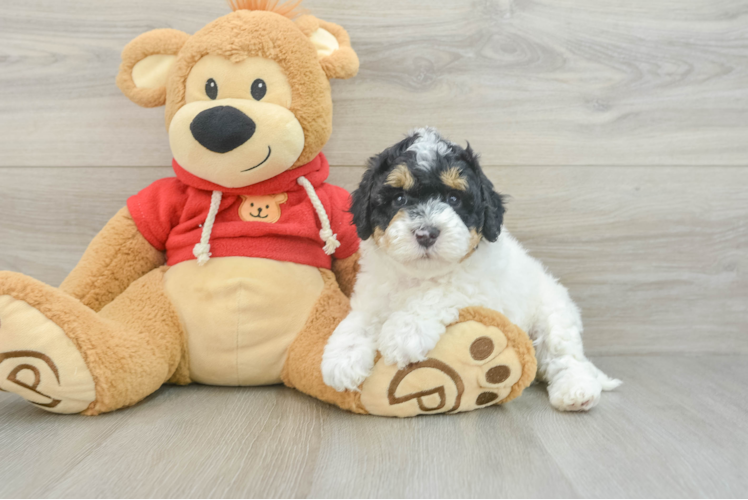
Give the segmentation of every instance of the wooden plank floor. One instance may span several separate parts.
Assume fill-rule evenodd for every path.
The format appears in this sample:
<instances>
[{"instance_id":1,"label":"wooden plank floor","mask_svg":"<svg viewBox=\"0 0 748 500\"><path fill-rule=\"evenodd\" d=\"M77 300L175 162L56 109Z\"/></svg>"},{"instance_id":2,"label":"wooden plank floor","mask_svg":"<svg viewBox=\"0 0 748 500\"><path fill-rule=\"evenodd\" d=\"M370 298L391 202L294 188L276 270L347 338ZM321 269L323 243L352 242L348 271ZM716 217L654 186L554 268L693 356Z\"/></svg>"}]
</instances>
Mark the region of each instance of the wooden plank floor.
<instances>
[{"instance_id":1,"label":"wooden plank floor","mask_svg":"<svg viewBox=\"0 0 748 500\"><path fill-rule=\"evenodd\" d=\"M252 388L166 387L133 408L98 417L61 416L45 413L8 394L0 394L0 497L564 497L745 497L748 493L748 431L744 424L748 407L745 386L748 375L747 356L653 356L603 357L594 359L602 369L626 381L617 391L605 394L600 405L588 414L563 414L550 408L543 386L533 386L519 399L507 405L449 417L425 417L401 420L351 415L283 387Z\"/></svg>"}]
</instances>

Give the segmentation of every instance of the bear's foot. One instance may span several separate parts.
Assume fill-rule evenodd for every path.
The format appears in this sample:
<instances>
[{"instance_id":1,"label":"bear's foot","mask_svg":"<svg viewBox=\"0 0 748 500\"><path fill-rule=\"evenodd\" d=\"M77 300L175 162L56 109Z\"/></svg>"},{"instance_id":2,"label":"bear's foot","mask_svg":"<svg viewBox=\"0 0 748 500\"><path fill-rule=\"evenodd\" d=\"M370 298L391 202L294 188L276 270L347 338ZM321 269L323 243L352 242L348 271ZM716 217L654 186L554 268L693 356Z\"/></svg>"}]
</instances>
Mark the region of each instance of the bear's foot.
<instances>
[{"instance_id":1,"label":"bear's foot","mask_svg":"<svg viewBox=\"0 0 748 500\"><path fill-rule=\"evenodd\" d=\"M74 344L61 327L47 317L33 305L34 288L48 286L16 274L14 279L24 281L22 288L31 303L0 291L0 390L17 394L38 407L54 413L80 413L86 410L95 399L95 382L82 356Z\"/></svg>"},{"instance_id":2,"label":"bear's foot","mask_svg":"<svg viewBox=\"0 0 748 500\"><path fill-rule=\"evenodd\" d=\"M527 335L498 312L482 308L468 308L461 311L459 322L449 327L436 346L428 355L426 360L399 369L394 365L385 365L383 359L378 359L370 375L361 387L361 403L369 413L384 416L408 417L421 414L456 413L506 402L520 395L535 377L536 365L532 343Z\"/></svg>"}]
</instances>

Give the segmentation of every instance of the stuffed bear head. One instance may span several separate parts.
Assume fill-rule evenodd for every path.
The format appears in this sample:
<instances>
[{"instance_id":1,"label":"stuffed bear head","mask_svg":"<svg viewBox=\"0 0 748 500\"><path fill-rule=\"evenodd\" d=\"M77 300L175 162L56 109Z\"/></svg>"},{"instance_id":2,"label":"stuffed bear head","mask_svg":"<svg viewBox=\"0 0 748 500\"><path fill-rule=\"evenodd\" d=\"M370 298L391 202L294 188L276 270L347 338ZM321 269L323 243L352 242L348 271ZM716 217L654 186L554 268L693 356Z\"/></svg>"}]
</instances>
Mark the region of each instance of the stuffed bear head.
<instances>
[{"instance_id":1,"label":"stuffed bear head","mask_svg":"<svg viewBox=\"0 0 748 500\"><path fill-rule=\"evenodd\" d=\"M117 83L124 94L135 103L145 107L166 106L166 123L173 155L177 163L191 174L227 188L245 187L271 178L287 170L306 164L316 157L329 138L332 128L332 105L329 78L351 78L357 73L359 62L344 28L308 15L296 16L297 2L278 5L277 0L232 0L234 12L212 22L192 36L180 31L169 29L152 30L138 37L125 47Z\"/></svg>"}]
</instances>

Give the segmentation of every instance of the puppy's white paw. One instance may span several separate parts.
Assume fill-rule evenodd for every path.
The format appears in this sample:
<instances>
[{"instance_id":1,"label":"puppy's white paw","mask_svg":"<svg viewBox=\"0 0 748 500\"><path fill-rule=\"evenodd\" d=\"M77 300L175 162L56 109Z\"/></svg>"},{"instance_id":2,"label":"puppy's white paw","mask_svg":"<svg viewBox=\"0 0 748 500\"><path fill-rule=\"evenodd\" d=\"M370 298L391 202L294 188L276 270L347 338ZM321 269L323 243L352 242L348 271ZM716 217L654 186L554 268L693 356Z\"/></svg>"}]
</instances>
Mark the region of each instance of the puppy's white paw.
<instances>
[{"instance_id":1,"label":"puppy's white paw","mask_svg":"<svg viewBox=\"0 0 748 500\"><path fill-rule=\"evenodd\" d=\"M395 364L401 369L412 363L425 360L427 355L436 345L440 337L446 330L446 326L438 321L420 318L404 314L394 314L384 324L380 333L379 348L386 364Z\"/></svg>"},{"instance_id":2,"label":"puppy's white paw","mask_svg":"<svg viewBox=\"0 0 748 500\"><path fill-rule=\"evenodd\" d=\"M601 383L593 376L591 376L585 372L569 369L558 374L556 378L548 385L548 390L550 401L553 407L561 411L587 411L597 405L600 399L602 388Z\"/></svg>"},{"instance_id":3,"label":"puppy's white paw","mask_svg":"<svg viewBox=\"0 0 748 500\"><path fill-rule=\"evenodd\" d=\"M326 347L323 358L321 367L324 383L340 392L347 390L357 390L360 385L368 376L373 368L376 349L373 343L365 338L361 337L357 339L351 339L347 342L336 342L333 337Z\"/></svg>"}]
</instances>

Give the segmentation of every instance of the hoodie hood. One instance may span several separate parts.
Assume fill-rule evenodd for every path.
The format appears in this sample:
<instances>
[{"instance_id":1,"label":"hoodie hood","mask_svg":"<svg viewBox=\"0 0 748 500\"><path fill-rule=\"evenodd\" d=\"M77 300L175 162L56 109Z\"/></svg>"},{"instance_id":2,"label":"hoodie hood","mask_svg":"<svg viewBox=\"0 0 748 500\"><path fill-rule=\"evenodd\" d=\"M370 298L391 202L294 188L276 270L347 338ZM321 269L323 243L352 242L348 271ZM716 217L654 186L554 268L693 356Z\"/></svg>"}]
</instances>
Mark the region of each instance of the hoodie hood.
<instances>
[{"instance_id":1,"label":"hoodie hood","mask_svg":"<svg viewBox=\"0 0 748 500\"><path fill-rule=\"evenodd\" d=\"M311 162L286 171L272 178L259 183L239 188L226 188L196 176L182 168L174 158L172 165L177 178L185 184L194 188L207 191L219 191L225 194L234 195L245 195L254 196L297 191L304 189L298 182L299 177L305 177L315 189L322 185L327 179L329 175L329 164L324 154L320 152Z\"/></svg>"}]
</instances>

